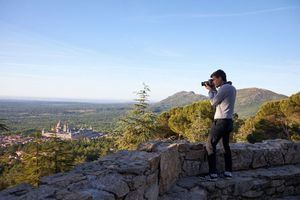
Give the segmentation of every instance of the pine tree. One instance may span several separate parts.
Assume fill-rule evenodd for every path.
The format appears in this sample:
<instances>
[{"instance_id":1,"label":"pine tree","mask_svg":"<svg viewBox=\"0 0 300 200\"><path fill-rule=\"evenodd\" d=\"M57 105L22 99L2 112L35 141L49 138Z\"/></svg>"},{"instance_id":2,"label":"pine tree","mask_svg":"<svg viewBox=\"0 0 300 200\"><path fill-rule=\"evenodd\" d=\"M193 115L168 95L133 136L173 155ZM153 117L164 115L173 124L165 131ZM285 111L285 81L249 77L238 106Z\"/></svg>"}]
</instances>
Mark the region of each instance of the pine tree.
<instances>
[{"instance_id":1,"label":"pine tree","mask_svg":"<svg viewBox=\"0 0 300 200\"><path fill-rule=\"evenodd\" d=\"M214 109L208 100L196 102L190 105L187 105L183 107L178 107L174 108L169 111L168 125L173 132L177 133L178 138L184 138L194 142L197 141L205 141L208 135L211 124L213 119L214 113Z\"/></svg>"},{"instance_id":2,"label":"pine tree","mask_svg":"<svg viewBox=\"0 0 300 200\"><path fill-rule=\"evenodd\" d=\"M41 138L39 134L35 134L35 139L32 147L27 150L29 151L24 151L22 157L23 169L24 167L23 173L18 177L15 178L21 182L24 181L32 184L36 186L38 186L40 181L40 178L45 175L47 175L46 170L47 172L46 156L43 152L41 142Z\"/></svg>"},{"instance_id":3,"label":"pine tree","mask_svg":"<svg viewBox=\"0 0 300 200\"><path fill-rule=\"evenodd\" d=\"M51 138L49 146L47 148L47 158L49 165L50 170L54 173L62 172L70 170L74 165L74 161L75 159L72 150L71 145L69 145L73 143L66 143L68 142L62 140L55 135L53 138Z\"/></svg>"},{"instance_id":4,"label":"pine tree","mask_svg":"<svg viewBox=\"0 0 300 200\"><path fill-rule=\"evenodd\" d=\"M299 129L300 131L300 93L297 93L286 99L281 100L277 101L270 101L263 104L256 115L246 120L244 124L239 131L240 139L243 140L247 140L250 142L257 142L268 139L278 138L282 138L292 140L299 140L300 138Z\"/></svg>"},{"instance_id":5,"label":"pine tree","mask_svg":"<svg viewBox=\"0 0 300 200\"><path fill-rule=\"evenodd\" d=\"M150 112L148 100L149 96L148 92L150 92L149 86L143 83L143 88L136 92L137 97L133 106L132 110L128 111L124 117L120 118L117 124L117 128L113 131L117 137L117 144L118 148L123 149L134 149L137 145L141 143L157 137L158 132L157 115L151 111Z\"/></svg>"}]
</instances>

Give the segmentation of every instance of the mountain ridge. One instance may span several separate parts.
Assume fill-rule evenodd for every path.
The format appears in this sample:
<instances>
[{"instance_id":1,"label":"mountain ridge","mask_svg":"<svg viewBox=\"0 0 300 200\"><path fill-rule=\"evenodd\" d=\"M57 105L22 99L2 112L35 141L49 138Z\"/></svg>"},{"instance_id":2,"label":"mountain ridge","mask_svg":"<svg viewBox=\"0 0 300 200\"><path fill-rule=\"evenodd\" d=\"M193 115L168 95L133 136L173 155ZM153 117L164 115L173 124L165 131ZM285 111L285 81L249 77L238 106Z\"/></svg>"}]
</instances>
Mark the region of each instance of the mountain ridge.
<instances>
[{"instance_id":1,"label":"mountain ridge","mask_svg":"<svg viewBox=\"0 0 300 200\"><path fill-rule=\"evenodd\" d=\"M237 95L236 99L235 112L239 114L240 117L245 118L255 115L258 110L260 105L267 101L284 99L288 97L288 96L274 92L270 90L262 88L253 87L247 88L237 89ZM197 94L193 91L179 91L158 102L151 104L151 109L156 112L161 112L166 111L174 107L178 107L187 105L195 102L205 100L209 98L206 96L201 94Z\"/></svg>"}]
</instances>

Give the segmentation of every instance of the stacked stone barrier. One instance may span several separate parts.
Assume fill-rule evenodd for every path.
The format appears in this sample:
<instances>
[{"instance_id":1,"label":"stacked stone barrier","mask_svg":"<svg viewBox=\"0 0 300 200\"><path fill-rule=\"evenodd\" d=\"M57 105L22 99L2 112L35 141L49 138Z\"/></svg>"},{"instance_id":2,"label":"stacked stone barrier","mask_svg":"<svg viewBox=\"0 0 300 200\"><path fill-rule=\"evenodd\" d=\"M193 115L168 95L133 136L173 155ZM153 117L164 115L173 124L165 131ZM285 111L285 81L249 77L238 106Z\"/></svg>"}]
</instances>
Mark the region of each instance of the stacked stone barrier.
<instances>
[{"instance_id":1,"label":"stacked stone barrier","mask_svg":"<svg viewBox=\"0 0 300 200\"><path fill-rule=\"evenodd\" d=\"M69 172L56 174L42 178L38 188L25 183L0 191L0 199L10 200L21 199L47 199L51 200L66 199L79 199L83 200L92 199L115 200L123 199L126 200L154 200L159 199L169 192L176 182L186 178L204 175L208 173L208 165L206 157L205 143L193 143L183 140L171 141L173 140L164 140L160 141L152 141L139 145L138 149L133 151L120 151L106 156L96 161L85 163L76 167ZM251 170L262 169L279 166L300 164L300 142L292 142L287 140L275 139L253 144L247 143L230 143L231 147L234 171ZM224 170L222 148L217 147L218 170ZM209 197L208 190L204 188L205 191L199 190L197 194L202 195L203 199ZM289 186L300 189L300 176L298 181L293 181ZM295 193L299 192L294 189Z\"/></svg>"}]
</instances>

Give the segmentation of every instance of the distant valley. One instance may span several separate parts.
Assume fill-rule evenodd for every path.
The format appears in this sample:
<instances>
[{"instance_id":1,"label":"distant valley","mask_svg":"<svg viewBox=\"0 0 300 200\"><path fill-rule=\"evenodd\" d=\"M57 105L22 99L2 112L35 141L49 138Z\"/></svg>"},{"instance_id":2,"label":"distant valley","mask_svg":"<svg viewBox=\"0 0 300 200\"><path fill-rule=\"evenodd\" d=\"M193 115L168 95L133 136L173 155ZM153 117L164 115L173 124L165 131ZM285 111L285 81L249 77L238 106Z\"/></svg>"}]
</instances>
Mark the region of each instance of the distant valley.
<instances>
[{"instance_id":1,"label":"distant valley","mask_svg":"<svg viewBox=\"0 0 300 200\"><path fill-rule=\"evenodd\" d=\"M118 118L126 113L131 108L133 103L99 103L75 102L28 100L14 100L2 99L0 102L0 120L4 118L12 133L20 132L26 135L43 129L51 127L59 120L66 121L81 126L87 127L92 126L95 130L108 133L111 132ZM269 90L256 88L247 88L237 90L237 99L235 111L238 113L240 118L246 118L254 115L258 110L260 105L267 101L287 98L287 96L275 93ZM195 102L208 99L208 97L194 92L180 91L158 102L150 104L150 109L156 113L160 113L175 107L188 105Z\"/></svg>"}]
</instances>

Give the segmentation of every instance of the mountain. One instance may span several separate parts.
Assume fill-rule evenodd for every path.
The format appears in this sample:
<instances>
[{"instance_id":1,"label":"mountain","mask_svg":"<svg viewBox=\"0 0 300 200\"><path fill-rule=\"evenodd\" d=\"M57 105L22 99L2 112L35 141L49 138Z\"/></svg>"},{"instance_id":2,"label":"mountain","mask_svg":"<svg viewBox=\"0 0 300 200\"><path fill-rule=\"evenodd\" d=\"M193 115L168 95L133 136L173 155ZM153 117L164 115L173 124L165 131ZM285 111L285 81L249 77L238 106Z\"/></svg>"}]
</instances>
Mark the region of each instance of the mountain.
<instances>
[{"instance_id":1,"label":"mountain","mask_svg":"<svg viewBox=\"0 0 300 200\"><path fill-rule=\"evenodd\" d=\"M157 103L152 104L151 107L155 112L160 112L168 110L174 107L177 107L187 105L198 101L207 99L208 97L205 96L200 94L195 94L195 92L191 91L190 92L184 91L180 91L182 92L178 92L162 100Z\"/></svg>"},{"instance_id":2,"label":"mountain","mask_svg":"<svg viewBox=\"0 0 300 200\"><path fill-rule=\"evenodd\" d=\"M269 90L258 88L247 88L243 89L237 89L237 97L236 101L235 112L237 112L241 118L246 118L255 115L259 108L264 102L273 100L277 100L287 98L287 96L275 93ZM203 100L208 99L208 97L200 94L196 94L192 91L189 92L185 91L181 91L170 96L157 103L151 105L152 110L156 112L160 112L168 110L174 107L182 106L190 104L199 101Z\"/></svg>"},{"instance_id":3,"label":"mountain","mask_svg":"<svg viewBox=\"0 0 300 200\"><path fill-rule=\"evenodd\" d=\"M278 100L282 99L287 98L287 96L280 94L278 94L272 91L264 89L258 88L244 88L246 89L241 89L237 90L237 101L235 107L235 112L237 112L238 113L240 117L245 118L255 115L259 108L263 103L267 101Z\"/></svg>"}]
</instances>

